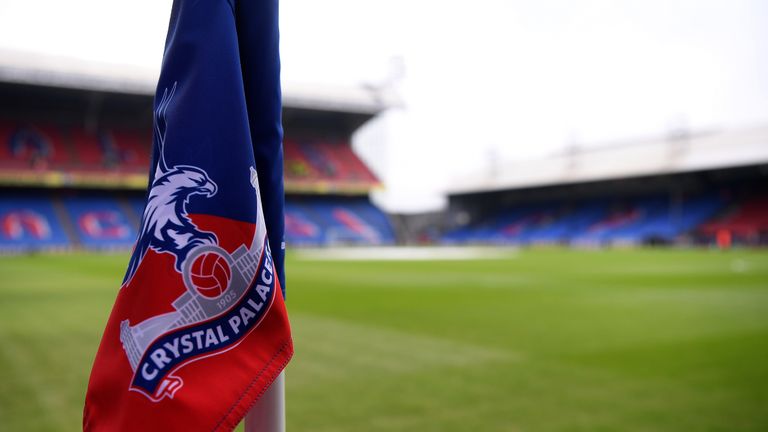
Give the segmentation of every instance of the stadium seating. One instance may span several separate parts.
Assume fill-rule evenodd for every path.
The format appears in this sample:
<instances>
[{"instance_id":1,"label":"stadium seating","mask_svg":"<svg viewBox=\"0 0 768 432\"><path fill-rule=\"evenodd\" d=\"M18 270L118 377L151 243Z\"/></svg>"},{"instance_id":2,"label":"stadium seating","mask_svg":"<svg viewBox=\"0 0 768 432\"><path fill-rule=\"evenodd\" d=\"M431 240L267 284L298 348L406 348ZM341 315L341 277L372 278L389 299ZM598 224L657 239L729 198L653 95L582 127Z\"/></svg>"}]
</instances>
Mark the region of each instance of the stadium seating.
<instances>
[{"instance_id":1,"label":"stadium seating","mask_svg":"<svg viewBox=\"0 0 768 432\"><path fill-rule=\"evenodd\" d=\"M19 251L41 249L59 249L79 246L89 249L126 249L132 246L136 236L136 230L140 216L139 209L127 201L123 203L116 198L87 194L79 196L60 198L47 194L34 193L29 195L7 194L0 197L0 251Z\"/></svg>"},{"instance_id":2,"label":"stadium seating","mask_svg":"<svg viewBox=\"0 0 768 432\"><path fill-rule=\"evenodd\" d=\"M50 167L60 167L67 166L72 162L71 153L65 145L59 128L51 125L31 125L3 123L0 126L0 168L25 169L34 171L46 169Z\"/></svg>"},{"instance_id":3,"label":"stadium seating","mask_svg":"<svg viewBox=\"0 0 768 432\"><path fill-rule=\"evenodd\" d=\"M99 169L103 167L106 159L105 154L100 143L99 135L89 133L81 129L74 129L72 132L72 138L77 158L77 162L76 166L83 168Z\"/></svg>"},{"instance_id":4,"label":"stadium seating","mask_svg":"<svg viewBox=\"0 0 768 432\"><path fill-rule=\"evenodd\" d=\"M145 131L127 130L117 130L107 131L102 134L102 146L106 149L110 149L113 153L118 165L125 169L132 170L146 171L150 163L150 154L151 134Z\"/></svg>"},{"instance_id":5,"label":"stadium seating","mask_svg":"<svg viewBox=\"0 0 768 432\"><path fill-rule=\"evenodd\" d=\"M768 234L768 195L760 195L745 200L741 203L729 206L726 210L700 227L699 232L711 238L719 232L728 232L737 239L735 240L750 242Z\"/></svg>"},{"instance_id":6,"label":"stadium seating","mask_svg":"<svg viewBox=\"0 0 768 432\"><path fill-rule=\"evenodd\" d=\"M591 226L595 225L605 216L607 209L607 204L603 202L593 202L577 207L565 207L557 209L557 205L552 207L555 209L550 216L540 218L540 223L531 227L520 235L519 241L523 243L548 244L554 244L566 242L576 233L582 232Z\"/></svg>"},{"instance_id":7,"label":"stadium seating","mask_svg":"<svg viewBox=\"0 0 768 432\"><path fill-rule=\"evenodd\" d=\"M290 187L293 182L302 182L324 183L342 185L355 184L371 187L379 182L366 166L354 153L349 144L345 142L316 139L304 139L286 138L284 145L284 150L286 181Z\"/></svg>"},{"instance_id":8,"label":"stadium seating","mask_svg":"<svg viewBox=\"0 0 768 432\"><path fill-rule=\"evenodd\" d=\"M75 230L83 247L91 249L116 248L127 248L132 246L136 238L136 223L131 221L138 221L138 215L128 213L134 211L128 205L122 206L116 199L99 196L79 196L64 199L64 205L68 213L69 219Z\"/></svg>"},{"instance_id":9,"label":"stadium seating","mask_svg":"<svg viewBox=\"0 0 768 432\"><path fill-rule=\"evenodd\" d=\"M620 243L638 244L650 241L670 242L682 235L690 232L725 206L725 202L714 195L703 195L672 204L669 199L661 196L619 201L595 200L568 207L551 203L516 207L495 212L476 222L447 233L443 238L444 243L539 244L544 243L566 243L578 245L596 245Z\"/></svg>"},{"instance_id":10,"label":"stadium seating","mask_svg":"<svg viewBox=\"0 0 768 432\"><path fill-rule=\"evenodd\" d=\"M148 130L112 128L91 132L78 125L55 125L14 123L0 120L0 173L11 177L20 172L34 176L35 172L51 170L75 175L68 177L70 181L77 181L79 175L109 174L114 175L146 173L150 164L151 134ZM347 141L310 138L285 138L284 147L286 189L290 191L339 191L352 190L363 192L379 184L378 180L352 150Z\"/></svg>"},{"instance_id":11,"label":"stadium seating","mask_svg":"<svg viewBox=\"0 0 768 432\"><path fill-rule=\"evenodd\" d=\"M143 187L150 162L151 133L147 130L110 127L90 132L78 124L45 124L41 122L19 122L0 119L0 174L6 183L15 184L15 178L23 178L25 183L33 186L96 187L129 185L131 189ZM134 242L143 210L143 199L136 193L116 193L120 198L92 192L64 195L36 191L29 198L13 195L0 195L0 201L5 233L0 240L0 248L54 247L115 248L130 248ZM367 198L342 198L323 195L304 199L289 198L286 210L287 239L292 245L359 244L386 244L394 242L394 232L386 216L372 205ZM315 193L340 191L365 192L379 182L353 151L347 141L309 137L286 138L284 145L286 190Z\"/></svg>"},{"instance_id":12,"label":"stadium seating","mask_svg":"<svg viewBox=\"0 0 768 432\"><path fill-rule=\"evenodd\" d=\"M394 231L386 216L365 198L349 199L308 198L297 200L290 200L286 202L286 241L291 245L367 244L391 244L395 241Z\"/></svg>"},{"instance_id":13,"label":"stadium seating","mask_svg":"<svg viewBox=\"0 0 768 432\"><path fill-rule=\"evenodd\" d=\"M15 168L19 167L24 168L29 168L29 163L17 157L12 150L11 139L16 127L4 122L0 122L0 167L5 168Z\"/></svg>"},{"instance_id":14,"label":"stadium seating","mask_svg":"<svg viewBox=\"0 0 768 432\"><path fill-rule=\"evenodd\" d=\"M296 179L316 179L320 177L319 173L315 169L309 161L307 160L296 141L287 138L284 142L284 148L285 170L286 177L290 177Z\"/></svg>"},{"instance_id":15,"label":"stadium seating","mask_svg":"<svg viewBox=\"0 0 768 432\"><path fill-rule=\"evenodd\" d=\"M58 198L56 194L35 193L28 196L12 194L0 195L0 251L12 251L80 247L88 249L128 249L133 246L143 211L144 199L137 195L126 197L116 197L99 193L84 193ZM288 200L286 204L286 240L292 246L317 246L333 244L392 244L395 239L394 232L386 216L365 198L345 198L316 197Z\"/></svg>"},{"instance_id":16,"label":"stadium seating","mask_svg":"<svg viewBox=\"0 0 768 432\"><path fill-rule=\"evenodd\" d=\"M125 200L128 202L128 207L133 210L134 214L136 214L139 220L141 220L144 210L146 201L145 197L133 196Z\"/></svg>"},{"instance_id":17,"label":"stadium seating","mask_svg":"<svg viewBox=\"0 0 768 432\"><path fill-rule=\"evenodd\" d=\"M122 170L146 172L149 164L150 142L149 134L138 131L122 130L107 130L95 133L89 132L81 127L45 125L41 124L29 125L0 122L0 169L29 170L35 171L51 169L66 171L107 171Z\"/></svg>"},{"instance_id":18,"label":"stadium seating","mask_svg":"<svg viewBox=\"0 0 768 432\"><path fill-rule=\"evenodd\" d=\"M534 232L551 223L550 205L545 204L525 205L493 213L480 220L477 224L473 224L448 233L444 237L444 243L481 243L504 244L516 244L522 242L527 233Z\"/></svg>"},{"instance_id":19,"label":"stadium seating","mask_svg":"<svg viewBox=\"0 0 768 432\"><path fill-rule=\"evenodd\" d=\"M376 182L376 179L362 162L352 151L350 146L342 143L318 142L315 146L322 156L333 168L333 178L341 180Z\"/></svg>"},{"instance_id":20,"label":"stadium seating","mask_svg":"<svg viewBox=\"0 0 768 432\"><path fill-rule=\"evenodd\" d=\"M65 248L70 245L70 241L56 213L53 202L45 196L9 195L5 194L0 199L0 251L27 251L41 249L48 249Z\"/></svg>"},{"instance_id":21,"label":"stadium seating","mask_svg":"<svg viewBox=\"0 0 768 432\"><path fill-rule=\"evenodd\" d=\"M724 204L721 200L713 196L702 196L680 202L679 207L666 203L656 208L656 212L649 215L644 219L615 234L614 239L637 243L645 240L657 240L670 242L683 233L689 232L716 213Z\"/></svg>"}]
</instances>

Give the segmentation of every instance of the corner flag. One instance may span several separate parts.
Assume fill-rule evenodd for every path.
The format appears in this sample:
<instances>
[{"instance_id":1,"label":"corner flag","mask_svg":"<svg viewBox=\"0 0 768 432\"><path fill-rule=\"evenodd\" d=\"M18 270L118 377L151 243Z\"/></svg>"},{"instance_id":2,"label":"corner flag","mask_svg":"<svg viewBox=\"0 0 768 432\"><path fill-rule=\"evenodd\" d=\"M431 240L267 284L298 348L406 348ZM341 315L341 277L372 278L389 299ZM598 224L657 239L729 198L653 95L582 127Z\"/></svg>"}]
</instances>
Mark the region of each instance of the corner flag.
<instances>
[{"instance_id":1,"label":"corner flag","mask_svg":"<svg viewBox=\"0 0 768 432\"><path fill-rule=\"evenodd\" d=\"M277 13L277 0L174 0L154 108L153 162L140 233L95 359L85 401L83 428L87 431L232 430L282 371L294 352L284 303L282 142Z\"/></svg>"}]
</instances>

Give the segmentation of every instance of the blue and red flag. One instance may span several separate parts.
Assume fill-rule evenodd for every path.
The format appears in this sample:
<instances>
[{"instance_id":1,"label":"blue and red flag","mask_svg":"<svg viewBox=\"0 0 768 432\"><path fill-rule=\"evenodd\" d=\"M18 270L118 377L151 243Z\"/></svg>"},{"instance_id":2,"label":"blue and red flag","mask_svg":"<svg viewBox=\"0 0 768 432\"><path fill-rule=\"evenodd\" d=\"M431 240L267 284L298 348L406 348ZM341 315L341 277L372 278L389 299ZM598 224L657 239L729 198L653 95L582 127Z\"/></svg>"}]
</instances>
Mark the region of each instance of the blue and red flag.
<instances>
[{"instance_id":1,"label":"blue and red flag","mask_svg":"<svg viewBox=\"0 0 768 432\"><path fill-rule=\"evenodd\" d=\"M281 101L279 71L277 0L174 0L161 72L154 103L153 159L146 205L137 241L93 365L84 409L84 431L232 430L285 367L294 352L284 303L283 248L283 209Z\"/></svg>"}]
</instances>

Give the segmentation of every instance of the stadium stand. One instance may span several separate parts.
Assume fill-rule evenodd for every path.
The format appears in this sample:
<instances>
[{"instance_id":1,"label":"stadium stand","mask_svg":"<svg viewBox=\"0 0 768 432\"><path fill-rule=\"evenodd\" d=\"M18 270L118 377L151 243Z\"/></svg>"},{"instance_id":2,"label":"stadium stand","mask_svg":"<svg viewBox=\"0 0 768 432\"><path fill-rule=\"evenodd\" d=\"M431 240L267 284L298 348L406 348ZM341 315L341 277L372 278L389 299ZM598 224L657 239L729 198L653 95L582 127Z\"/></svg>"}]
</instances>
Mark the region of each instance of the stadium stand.
<instances>
[{"instance_id":1,"label":"stadium stand","mask_svg":"<svg viewBox=\"0 0 768 432\"><path fill-rule=\"evenodd\" d=\"M44 193L29 197L17 194L0 196L0 250L13 251L47 248L124 249L132 247L143 210L143 199L134 194L130 196L117 196L80 192L74 195L58 198L56 194ZM366 244L373 245L394 244L395 235L386 215L373 205L364 197L303 197L299 199L289 199L286 204L286 241L292 246L323 246L337 244Z\"/></svg>"},{"instance_id":2,"label":"stadium stand","mask_svg":"<svg viewBox=\"0 0 768 432\"><path fill-rule=\"evenodd\" d=\"M78 163L77 165L84 168L100 169L104 166L105 156L99 142L99 137L95 134L88 133L84 130L80 129L74 129L71 134Z\"/></svg>"},{"instance_id":3,"label":"stadium stand","mask_svg":"<svg viewBox=\"0 0 768 432\"><path fill-rule=\"evenodd\" d=\"M0 248L7 251L46 248L126 249L132 247L143 212L144 198L138 191L122 191L105 194L90 190L91 183L80 185L76 182L78 173L89 173L96 181L125 172L135 173L145 185L149 161L149 134L142 131L114 128L91 133L80 127L62 128L12 125L0 122L0 175L28 174L35 182L39 171L60 170L63 175L58 181L73 181L75 189L63 194L52 191L33 193L30 199L19 189L12 193L0 191L0 217L4 227ZM365 194L339 195L324 193L305 196L291 194L292 181L306 182L311 194L320 183L322 190L343 190L353 184L352 192L367 191L379 182L361 160L354 155L348 143L308 138L300 141L288 139L285 143L286 183L288 192L286 208L286 241L293 246L320 246L332 244L392 244L395 240L394 231L386 215L372 205ZM55 186L70 184L58 182Z\"/></svg>"},{"instance_id":4,"label":"stadium stand","mask_svg":"<svg viewBox=\"0 0 768 432\"><path fill-rule=\"evenodd\" d=\"M156 77L151 75L128 78L104 70L105 76L93 75L91 69L72 76L57 69L36 74L37 66L23 62L14 66L3 63L0 80L0 250L13 252L51 248L128 249L133 246L143 212L151 154L153 107ZM283 112L287 240L289 246L339 244L386 244L395 242L394 230L387 217L370 202L369 193L381 184L351 147L351 137L360 127L397 101L388 91L352 86L332 87L299 85L283 87Z\"/></svg>"},{"instance_id":5,"label":"stadium stand","mask_svg":"<svg viewBox=\"0 0 768 432\"><path fill-rule=\"evenodd\" d=\"M117 200L111 197L91 196L68 197L63 200L69 219L77 234L80 243L84 248L93 249L130 248L136 237L136 226L129 221L134 220L136 222L138 215L127 215L134 210L127 206L121 206Z\"/></svg>"},{"instance_id":6,"label":"stadium stand","mask_svg":"<svg viewBox=\"0 0 768 432\"><path fill-rule=\"evenodd\" d=\"M686 199L676 204L662 195L623 201L603 199L586 202L570 208L564 208L555 203L523 206L497 211L476 222L447 233L442 240L446 243L538 244L547 243L565 243L577 245L640 244L650 242L673 242L681 235L691 232L725 206L725 201L711 194Z\"/></svg>"},{"instance_id":7,"label":"stadium stand","mask_svg":"<svg viewBox=\"0 0 768 432\"><path fill-rule=\"evenodd\" d=\"M768 193L768 123L751 126L694 130L673 130L653 137L569 147L546 156L529 160L494 160L491 164L452 178L446 188L449 210L443 224L446 233L440 239L445 243L496 243L521 245L551 243L590 246L652 244L716 244L720 247L731 245L767 245L768 241L764 228L765 200Z\"/></svg>"},{"instance_id":8,"label":"stadium stand","mask_svg":"<svg viewBox=\"0 0 768 432\"><path fill-rule=\"evenodd\" d=\"M60 169L66 172L80 171L110 173L121 172L132 172L146 173L150 162L149 158L151 141L151 135L148 131L113 128L107 128L97 132L88 132L84 128L75 126L63 127L32 125L23 126L0 122L0 167L24 170L35 170ZM352 151L348 142L312 138L298 140L285 139L286 182L290 184L301 184L312 189L312 185L324 185L322 189L344 189L346 185L357 190L366 190L379 185L379 181Z\"/></svg>"},{"instance_id":9,"label":"stadium stand","mask_svg":"<svg viewBox=\"0 0 768 432\"><path fill-rule=\"evenodd\" d=\"M68 166L71 162L70 156L63 143L59 128L49 125L29 125L5 123L0 126L0 142L2 149L0 164L4 167L34 170L46 169L50 166Z\"/></svg>"},{"instance_id":10,"label":"stadium stand","mask_svg":"<svg viewBox=\"0 0 768 432\"><path fill-rule=\"evenodd\" d=\"M768 239L768 195L761 195L747 199L740 203L728 206L721 214L705 223L699 228L699 232L709 239L713 239L719 233L727 233L728 237L732 237L738 242L752 244L761 243Z\"/></svg>"},{"instance_id":11,"label":"stadium stand","mask_svg":"<svg viewBox=\"0 0 768 432\"><path fill-rule=\"evenodd\" d=\"M67 249L75 247L82 247L88 249L124 249L132 247L135 240L141 206L132 205L127 199L86 192L61 198L58 194L33 192L25 193L16 192L0 196L0 251L23 251L43 249Z\"/></svg>"},{"instance_id":12,"label":"stadium stand","mask_svg":"<svg viewBox=\"0 0 768 432\"><path fill-rule=\"evenodd\" d=\"M76 194L34 193L28 196L16 189L0 194L1 250L79 247L95 249L132 247L141 217L144 197L137 191L145 187L150 153L151 134L146 127L101 126L94 133L72 123L11 120L0 120L0 179L12 184L17 177L27 177L32 185L85 188ZM513 205L494 204L468 222L430 238L445 244L565 244L587 246L621 244L674 243L685 237L693 237L702 243L713 244L725 235L737 244L762 244L768 242L768 196L764 193L740 194L738 198L725 198L711 191L703 190L681 199L662 191L624 199L611 195L530 201L523 200ZM372 205L366 194L380 183L364 163L354 154L348 142L326 133L311 134L305 131L298 137L291 136L285 139L286 211L286 240L292 246L321 246L337 244L394 244L397 237L388 216ZM86 190L115 186L122 191L106 195ZM123 181L125 175L133 176L132 183Z\"/></svg>"},{"instance_id":13,"label":"stadium stand","mask_svg":"<svg viewBox=\"0 0 768 432\"><path fill-rule=\"evenodd\" d=\"M76 171L80 170L95 171L125 170L146 172L149 164L149 155L150 141L149 134L140 131L106 130L95 132L88 132L84 128L72 126L66 127L30 125L24 126L5 124L0 124L0 141L2 149L0 153L0 166L21 169L61 169L65 171Z\"/></svg>"},{"instance_id":14,"label":"stadium stand","mask_svg":"<svg viewBox=\"0 0 768 432\"><path fill-rule=\"evenodd\" d=\"M288 187L300 190L339 190L366 191L380 185L378 180L367 167L353 152L349 143L339 140L331 140L315 138L286 138L284 145L286 182Z\"/></svg>"},{"instance_id":15,"label":"stadium stand","mask_svg":"<svg viewBox=\"0 0 768 432\"><path fill-rule=\"evenodd\" d=\"M336 244L392 244L396 240L392 227L385 214L375 207L365 198L337 198L333 199L312 197L314 198L289 199L286 203L286 241L293 245L311 245L318 246Z\"/></svg>"},{"instance_id":16,"label":"stadium stand","mask_svg":"<svg viewBox=\"0 0 768 432\"><path fill-rule=\"evenodd\" d=\"M319 175L311 164L306 159L303 152L300 150L297 142L291 139L286 139L284 143L285 173L292 178L299 180L314 179L319 177Z\"/></svg>"},{"instance_id":17,"label":"stadium stand","mask_svg":"<svg viewBox=\"0 0 768 432\"><path fill-rule=\"evenodd\" d=\"M58 249L70 247L71 243L58 217L52 201L46 196L19 194L2 195L0 202L0 251L32 251L40 249Z\"/></svg>"},{"instance_id":18,"label":"stadium stand","mask_svg":"<svg viewBox=\"0 0 768 432\"><path fill-rule=\"evenodd\" d=\"M150 154L149 149L151 145L151 134L149 131L125 130L116 129L102 133L102 147L113 155L112 160L125 169L146 172L150 163Z\"/></svg>"}]
</instances>

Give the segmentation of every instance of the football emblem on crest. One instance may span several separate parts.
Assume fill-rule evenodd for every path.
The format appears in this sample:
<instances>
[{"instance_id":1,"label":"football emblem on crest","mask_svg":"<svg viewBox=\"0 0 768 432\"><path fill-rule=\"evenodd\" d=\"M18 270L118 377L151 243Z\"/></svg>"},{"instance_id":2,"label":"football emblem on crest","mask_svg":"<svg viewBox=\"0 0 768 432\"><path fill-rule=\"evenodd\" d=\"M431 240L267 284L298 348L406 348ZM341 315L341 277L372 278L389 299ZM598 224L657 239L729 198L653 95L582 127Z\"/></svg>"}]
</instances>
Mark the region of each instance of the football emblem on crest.
<instances>
[{"instance_id":1,"label":"football emblem on crest","mask_svg":"<svg viewBox=\"0 0 768 432\"><path fill-rule=\"evenodd\" d=\"M197 257L192 264L190 274L192 283L200 294L209 298L216 298L225 292L229 286L231 275L231 270L227 261L224 256L216 252L208 252Z\"/></svg>"}]
</instances>

